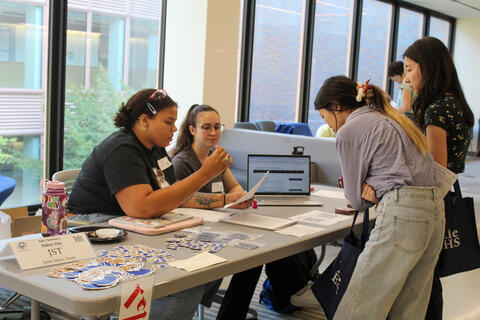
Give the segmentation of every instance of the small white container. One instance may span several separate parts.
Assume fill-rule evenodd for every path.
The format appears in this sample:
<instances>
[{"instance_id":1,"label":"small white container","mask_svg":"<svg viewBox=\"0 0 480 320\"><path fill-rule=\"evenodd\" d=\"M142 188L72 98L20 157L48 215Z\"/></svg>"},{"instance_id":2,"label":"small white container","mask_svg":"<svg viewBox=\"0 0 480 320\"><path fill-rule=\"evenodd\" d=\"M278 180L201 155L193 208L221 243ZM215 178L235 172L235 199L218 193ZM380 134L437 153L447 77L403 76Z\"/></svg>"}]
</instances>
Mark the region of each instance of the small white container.
<instances>
[{"instance_id":1,"label":"small white container","mask_svg":"<svg viewBox=\"0 0 480 320\"><path fill-rule=\"evenodd\" d=\"M11 238L11 216L1 211L0 212L0 239L6 239Z\"/></svg>"}]
</instances>

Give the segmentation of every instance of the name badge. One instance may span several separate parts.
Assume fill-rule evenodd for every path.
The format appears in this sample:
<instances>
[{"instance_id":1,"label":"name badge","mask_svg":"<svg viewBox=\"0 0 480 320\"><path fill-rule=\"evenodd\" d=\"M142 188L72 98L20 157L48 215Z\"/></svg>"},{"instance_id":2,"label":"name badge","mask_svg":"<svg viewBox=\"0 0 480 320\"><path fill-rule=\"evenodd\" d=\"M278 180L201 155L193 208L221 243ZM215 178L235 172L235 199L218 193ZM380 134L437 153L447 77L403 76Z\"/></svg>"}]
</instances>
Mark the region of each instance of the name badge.
<instances>
[{"instance_id":1,"label":"name badge","mask_svg":"<svg viewBox=\"0 0 480 320\"><path fill-rule=\"evenodd\" d=\"M171 166L172 164L167 157L163 157L163 158L157 160L157 163L159 167L162 171L165 170Z\"/></svg>"},{"instance_id":2,"label":"name badge","mask_svg":"<svg viewBox=\"0 0 480 320\"><path fill-rule=\"evenodd\" d=\"M153 172L156 177L157 182L160 187L163 188L170 186L170 185L166 179L164 174L162 170L156 168L152 168Z\"/></svg>"},{"instance_id":3,"label":"name badge","mask_svg":"<svg viewBox=\"0 0 480 320\"><path fill-rule=\"evenodd\" d=\"M73 234L35 239L10 242L10 245L20 267L23 270L71 262L78 260L94 258L96 255L85 233Z\"/></svg>"},{"instance_id":4,"label":"name badge","mask_svg":"<svg viewBox=\"0 0 480 320\"><path fill-rule=\"evenodd\" d=\"M158 179L159 181L159 185L161 188L165 188L170 186L170 185L167 180L166 180L164 176L162 176Z\"/></svg>"},{"instance_id":5,"label":"name badge","mask_svg":"<svg viewBox=\"0 0 480 320\"><path fill-rule=\"evenodd\" d=\"M211 192L215 193L220 192L224 192L223 182L214 182L213 184L212 182L211 188Z\"/></svg>"}]
</instances>

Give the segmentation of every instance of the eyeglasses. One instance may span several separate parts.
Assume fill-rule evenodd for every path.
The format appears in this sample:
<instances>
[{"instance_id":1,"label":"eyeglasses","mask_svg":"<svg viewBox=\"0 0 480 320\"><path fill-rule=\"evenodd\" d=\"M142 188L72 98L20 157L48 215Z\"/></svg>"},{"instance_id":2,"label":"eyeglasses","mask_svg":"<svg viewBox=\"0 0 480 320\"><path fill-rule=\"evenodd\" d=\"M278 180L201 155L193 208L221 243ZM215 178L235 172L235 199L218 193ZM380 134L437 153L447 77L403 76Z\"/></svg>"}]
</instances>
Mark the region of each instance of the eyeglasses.
<instances>
[{"instance_id":1,"label":"eyeglasses","mask_svg":"<svg viewBox=\"0 0 480 320\"><path fill-rule=\"evenodd\" d=\"M213 128L215 132L222 131L223 131L224 127L224 125L222 124L205 124L198 126L203 130L209 132L213 129L211 128Z\"/></svg>"},{"instance_id":2,"label":"eyeglasses","mask_svg":"<svg viewBox=\"0 0 480 320\"><path fill-rule=\"evenodd\" d=\"M166 97L167 97L167 92L163 89L159 89L152 93L149 98L149 102L146 104L148 108L152 113L154 115L156 115L157 112L153 105L150 102L151 100L162 99Z\"/></svg>"}]
</instances>

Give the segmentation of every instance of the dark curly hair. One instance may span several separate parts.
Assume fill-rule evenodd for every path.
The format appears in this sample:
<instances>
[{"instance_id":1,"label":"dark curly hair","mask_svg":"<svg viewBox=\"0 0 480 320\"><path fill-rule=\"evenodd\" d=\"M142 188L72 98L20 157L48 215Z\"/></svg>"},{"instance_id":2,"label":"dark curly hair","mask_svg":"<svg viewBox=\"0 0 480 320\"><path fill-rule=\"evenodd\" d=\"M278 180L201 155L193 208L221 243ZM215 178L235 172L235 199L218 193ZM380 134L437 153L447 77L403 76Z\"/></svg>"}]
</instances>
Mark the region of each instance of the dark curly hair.
<instances>
[{"instance_id":1,"label":"dark curly hair","mask_svg":"<svg viewBox=\"0 0 480 320\"><path fill-rule=\"evenodd\" d=\"M150 88L148 89L144 89L137 92L130 97L126 104L122 103L114 118L114 125L119 128L131 129L141 114L146 114L149 118L153 118L155 116L146 104L148 103L157 111L170 107L177 107L177 103L162 91L156 89ZM158 91L151 99L152 94Z\"/></svg>"}]
</instances>

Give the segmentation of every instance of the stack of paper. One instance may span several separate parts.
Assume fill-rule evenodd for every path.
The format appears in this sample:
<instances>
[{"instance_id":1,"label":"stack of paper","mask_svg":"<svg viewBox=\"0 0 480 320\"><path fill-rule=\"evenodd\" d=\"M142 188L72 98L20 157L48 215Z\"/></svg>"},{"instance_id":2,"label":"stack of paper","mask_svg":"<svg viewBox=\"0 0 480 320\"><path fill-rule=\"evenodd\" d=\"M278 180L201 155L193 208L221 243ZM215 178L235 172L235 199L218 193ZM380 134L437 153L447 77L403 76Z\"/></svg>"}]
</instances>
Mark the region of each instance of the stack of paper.
<instances>
[{"instance_id":1,"label":"stack of paper","mask_svg":"<svg viewBox=\"0 0 480 320\"><path fill-rule=\"evenodd\" d=\"M227 213L213 210L202 209L188 208L178 208L173 210L173 212L192 216L201 218L205 221L212 222L217 222L222 218L228 217L231 214Z\"/></svg>"},{"instance_id":2,"label":"stack of paper","mask_svg":"<svg viewBox=\"0 0 480 320\"><path fill-rule=\"evenodd\" d=\"M302 237L320 232L325 230L324 228L307 226L305 225L297 224L292 226L291 226L275 231L278 233L287 235L291 235L297 237Z\"/></svg>"},{"instance_id":3,"label":"stack of paper","mask_svg":"<svg viewBox=\"0 0 480 320\"><path fill-rule=\"evenodd\" d=\"M312 195L329 198L342 199L346 199L343 191L337 191L324 189L320 189L311 194Z\"/></svg>"},{"instance_id":4,"label":"stack of paper","mask_svg":"<svg viewBox=\"0 0 480 320\"><path fill-rule=\"evenodd\" d=\"M180 213L175 213L171 212L163 215L161 217L145 219L141 218L135 218L128 216L121 216L117 218L111 219L116 222L126 224L147 228L153 228L155 229L167 226L168 225L180 222L186 220L193 218L191 215L187 215Z\"/></svg>"},{"instance_id":5,"label":"stack of paper","mask_svg":"<svg viewBox=\"0 0 480 320\"><path fill-rule=\"evenodd\" d=\"M442 197L445 197L448 192L450 190L457 179L458 176L455 173L444 167L435 162L435 174L437 179L438 185L439 190Z\"/></svg>"},{"instance_id":6,"label":"stack of paper","mask_svg":"<svg viewBox=\"0 0 480 320\"><path fill-rule=\"evenodd\" d=\"M350 216L341 215L333 213L325 212L317 210L313 210L315 211L310 211L306 213L290 217L289 219L302 223L319 225L328 226L342 221L351 219Z\"/></svg>"},{"instance_id":7,"label":"stack of paper","mask_svg":"<svg viewBox=\"0 0 480 320\"><path fill-rule=\"evenodd\" d=\"M219 220L223 222L264 229L271 230L276 230L292 225L296 223L295 221L279 218L267 216L258 215L249 213L239 213Z\"/></svg>"}]
</instances>

